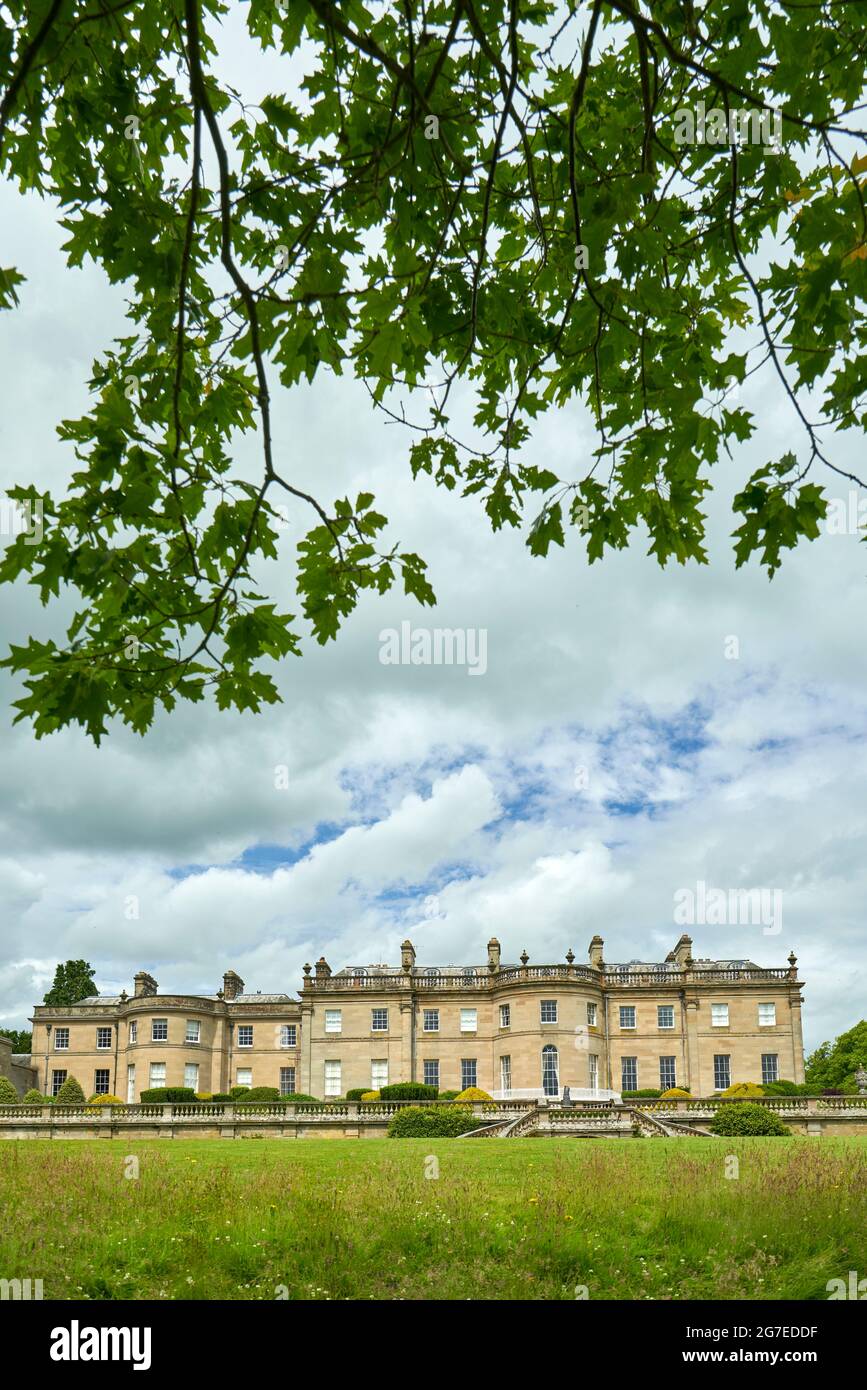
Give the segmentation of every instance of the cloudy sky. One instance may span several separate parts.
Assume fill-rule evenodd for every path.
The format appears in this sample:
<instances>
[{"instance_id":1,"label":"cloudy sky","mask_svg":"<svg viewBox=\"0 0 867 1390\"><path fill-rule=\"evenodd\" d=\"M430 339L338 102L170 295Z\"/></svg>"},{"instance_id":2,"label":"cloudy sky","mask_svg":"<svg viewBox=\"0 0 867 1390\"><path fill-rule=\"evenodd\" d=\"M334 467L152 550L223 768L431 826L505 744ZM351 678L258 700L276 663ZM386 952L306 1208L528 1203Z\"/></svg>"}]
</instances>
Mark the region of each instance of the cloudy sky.
<instances>
[{"instance_id":1,"label":"cloudy sky","mask_svg":"<svg viewBox=\"0 0 867 1390\"><path fill-rule=\"evenodd\" d=\"M323 376L314 388L275 391L276 457L299 485L329 497L369 488L391 518L389 535L426 557L440 604L433 613L397 596L365 601L328 649L311 642L276 672L284 703L255 717L200 707L160 718L145 740L118 726L98 751L75 730L38 742L9 712L20 689L5 673L0 684L0 1024L21 1027L48 986L56 961L85 956L105 993L130 987L135 970L148 968L166 990L213 991L231 966L252 990L297 989L303 964L324 953L332 966L399 960L399 941L411 936L421 964L482 962L488 936L499 936L507 960L561 961L570 947L582 961L593 933L604 936L608 961L663 959L683 929L674 916L675 894L696 885L780 891L777 926L696 924L694 954L780 966L793 948L805 981L805 1040L809 1049L865 1016L865 904L867 900L867 651L863 635L867 550L855 534L827 534L789 558L771 584L756 565L734 572L731 492L761 461L804 446L790 409L764 375L744 386L740 402L758 414L758 435L714 474L709 567L660 571L641 542L590 567L577 540L545 562L529 557L523 533L493 535L478 505L410 478L407 434L373 412L362 385ZM5 260L27 275L19 311L1 316L0 361L7 402L0 435L2 487L31 480L60 490L74 465L70 448L55 439L55 423L84 410L90 362L123 327L122 298L94 267L66 270L52 206L0 187ZM460 667L383 665L380 633L403 622L486 632L487 670L476 678ZM527 453L565 476L584 473L593 435L579 409L542 420ZM25 586L0 594L3 639L59 633L65 608L43 610ZM292 556L300 515L269 578L279 603L293 611ZM864 444L850 438L833 444L834 460L863 470ZM256 468L252 442L239 451L240 464ZM849 484L826 479L831 494L845 500Z\"/></svg>"}]
</instances>

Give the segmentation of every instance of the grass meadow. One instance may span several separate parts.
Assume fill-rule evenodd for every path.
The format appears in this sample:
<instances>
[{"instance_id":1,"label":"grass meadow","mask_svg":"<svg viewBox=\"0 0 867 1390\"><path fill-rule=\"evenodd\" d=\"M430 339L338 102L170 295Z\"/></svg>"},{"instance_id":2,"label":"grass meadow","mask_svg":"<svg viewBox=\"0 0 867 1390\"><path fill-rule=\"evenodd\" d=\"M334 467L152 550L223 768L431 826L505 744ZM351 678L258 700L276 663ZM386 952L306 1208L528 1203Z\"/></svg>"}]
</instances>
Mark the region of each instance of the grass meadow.
<instances>
[{"instance_id":1,"label":"grass meadow","mask_svg":"<svg viewBox=\"0 0 867 1390\"><path fill-rule=\"evenodd\" d=\"M827 1299L826 1282L853 1269L867 1276L867 1139L691 1140L162 1140L126 1147L116 1141L8 1141L0 1143L0 1278L42 1278L45 1299L118 1300L153 1299L374 1299L573 1300L583 1284L589 1299Z\"/></svg>"}]
</instances>

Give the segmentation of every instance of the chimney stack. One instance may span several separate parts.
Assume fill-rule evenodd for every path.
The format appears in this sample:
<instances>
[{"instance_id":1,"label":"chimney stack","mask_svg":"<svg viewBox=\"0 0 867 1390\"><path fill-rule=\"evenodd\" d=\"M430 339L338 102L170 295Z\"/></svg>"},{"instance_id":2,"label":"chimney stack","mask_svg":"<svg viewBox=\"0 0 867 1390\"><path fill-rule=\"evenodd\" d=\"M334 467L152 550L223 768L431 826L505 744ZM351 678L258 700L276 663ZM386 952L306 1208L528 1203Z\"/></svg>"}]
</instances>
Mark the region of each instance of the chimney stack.
<instances>
[{"instance_id":1,"label":"chimney stack","mask_svg":"<svg viewBox=\"0 0 867 1390\"><path fill-rule=\"evenodd\" d=\"M332 971L323 955L317 961L315 966L316 978L330 978Z\"/></svg>"},{"instance_id":2,"label":"chimney stack","mask_svg":"<svg viewBox=\"0 0 867 1390\"><path fill-rule=\"evenodd\" d=\"M139 971L134 978L134 993L135 997L148 997L156 995L158 991L158 986L157 982L152 975L144 971Z\"/></svg>"},{"instance_id":3,"label":"chimney stack","mask_svg":"<svg viewBox=\"0 0 867 1390\"><path fill-rule=\"evenodd\" d=\"M589 948L589 962L592 968L602 969L603 964L603 951L604 941L597 933L591 940Z\"/></svg>"},{"instance_id":4,"label":"chimney stack","mask_svg":"<svg viewBox=\"0 0 867 1390\"><path fill-rule=\"evenodd\" d=\"M487 944L488 954L488 967L491 972L499 971L500 965L501 947L497 938L492 937Z\"/></svg>"},{"instance_id":5,"label":"chimney stack","mask_svg":"<svg viewBox=\"0 0 867 1390\"><path fill-rule=\"evenodd\" d=\"M677 943L674 949L673 956L676 963L680 969L684 969L688 961L692 960L692 939L686 934L682 934Z\"/></svg>"},{"instance_id":6,"label":"chimney stack","mask_svg":"<svg viewBox=\"0 0 867 1390\"><path fill-rule=\"evenodd\" d=\"M411 940L407 939L401 945L401 966L404 971L409 972L413 969L415 962L416 955L414 947Z\"/></svg>"},{"instance_id":7,"label":"chimney stack","mask_svg":"<svg viewBox=\"0 0 867 1390\"><path fill-rule=\"evenodd\" d=\"M238 974L232 970L228 970L223 977L223 996L226 1002L233 1000L244 992L244 982Z\"/></svg>"}]
</instances>

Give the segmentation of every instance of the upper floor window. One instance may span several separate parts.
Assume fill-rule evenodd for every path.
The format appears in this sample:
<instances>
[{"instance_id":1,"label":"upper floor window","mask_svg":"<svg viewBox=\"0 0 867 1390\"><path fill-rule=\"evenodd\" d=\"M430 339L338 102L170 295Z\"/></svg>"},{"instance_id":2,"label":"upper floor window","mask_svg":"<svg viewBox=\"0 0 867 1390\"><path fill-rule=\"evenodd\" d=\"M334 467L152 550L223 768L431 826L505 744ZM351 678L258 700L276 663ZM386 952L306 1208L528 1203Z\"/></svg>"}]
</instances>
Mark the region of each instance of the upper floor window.
<instances>
[{"instance_id":1,"label":"upper floor window","mask_svg":"<svg viewBox=\"0 0 867 1390\"><path fill-rule=\"evenodd\" d=\"M55 1029L55 1050L67 1050L69 1047L70 1031L68 1027L59 1027Z\"/></svg>"},{"instance_id":2,"label":"upper floor window","mask_svg":"<svg viewBox=\"0 0 867 1390\"><path fill-rule=\"evenodd\" d=\"M556 1023L558 1020L558 1005L557 1000L540 1000L540 1019L541 1023Z\"/></svg>"},{"instance_id":3,"label":"upper floor window","mask_svg":"<svg viewBox=\"0 0 867 1390\"><path fill-rule=\"evenodd\" d=\"M137 1020L131 1020L129 1023L129 1043L133 1044L137 1043Z\"/></svg>"},{"instance_id":4,"label":"upper floor window","mask_svg":"<svg viewBox=\"0 0 867 1390\"><path fill-rule=\"evenodd\" d=\"M324 1016L324 1029L325 1033L334 1034L338 1034L342 1032L342 1011L339 1009L326 1009Z\"/></svg>"},{"instance_id":5,"label":"upper floor window","mask_svg":"<svg viewBox=\"0 0 867 1390\"><path fill-rule=\"evenodd\" d=\"M237 1043L239 1047L253 1047L253 1025L239 1025L238 1030ZM238 1084L244 1084L239 1082Z\"/></svg>"},{"instance_id":6,"label":"upper floor window","mask_svg":"<svg viewBox=\"0 0 867 1390\"><path fill-rule=\"evenodd\" d=\"M477 1008L462 1008L460 1012L460 1031L463 1033L477 1031Z\"/></svg>"},{"instance_id":7,"label":"upper floor window","mask_svg":"<svg viewBox=\"0 0 867 1390\"><path fill-rule=\"evenodd\" d=\"M758 1006L758 1022L760 1026L776 1026L776 1007L775 1003L760 1003Z\"/></svg>"},{"instance_id":8,"label":"upper floor window","mask_svg":"<svg viewBox=\"0 0 867 1390\"><path fill-rule=\"evenodd\" d=\"M96 1031L97 1035L96 1041L97 1049L102 1050L110 1049L112 1045L112 1027L98 1027Z\"/></svg>"},{"instance_id":9,"label":"upper floor window","mask_svg":"<svg viewBox=\"0 0 867 1390\"><path fill-rule=\"evenodd\" d=\"M500 1028L509 1028L511 1020L510 1008L510 1004L500 1005Z\"/></svg>"},{"instance_id":10,"label":"upper floor window","mask_svg":"<svg viewBox=\"0 0 867 1390\"><path fill-rule=\"evenodd\" d=\"M635 1006L620 1006L619 1012L620 1024L620 1029L634 1029L636 1026L636 1011Z\"/></svg>"},{"instance_id":11,"label":"upper floor window","mask_svg":"<svg viewBox=\"0 0 867 1390\"><path fill-rule=\"evenodd\" d=\"M281 1047L289 1047L293 1048L297 1046L297 1025L282 1025L280 1033L280 1043Z\"/></svg>"},{"instance_id":12,"label":"upper floor window","mask_svg":"<svg viewBox=\"0 0 867 1390\"><path fill-rule=\"evenodd\" d=\"M373 1008L371 1014L371 1027L372 1031L388 1031L388 1008Z\"/></svg>"},{"instance_id":13,"label":"upper floor window","mask_svg":"<svg viewBox=\"0 0 867 1390\"><path fill-rule=\"evenodd\" d=\"M671 1029L675 1027L674 1010L674 1005L666 1005L657 1007L658 1019L658 1027L661 1029Z\"/></svg>"},{"instance_id":14,"label":"upper floor window","mask_svg":"<svg viewBox=\"0 0 867 1390\"><path fill-rule=\"evenodd\" d=\"M711 1004L711 1024L715 1027L729 1026L729 1005L727 1004Z\"/></svg>"},{"instance_id":15,"label":"upper floor window","mask_svg":"<svg viewBox=\"0 0 867 1390\"><path fill-rule=\"evenodd\" d=\"M186 1020L185 1042L197 1045L200 1041L200 1022L196 1020Z\"/></svg>"},{"instance_id":16,"label":"upper floor window","mask_svg":"<svg viewBox=\"0 0 867 1390\"><path fill-rule=\"evenodd\" d=\"M439 1032L439 1009L425 1009L423 1012L423 1032Z\"/></svg>"},{"instance_id":17,"label":"upper floor window","mask_svg":"<svg viewBox=\"0 0 867 1390\"><path fill-rule=\"evenodd\" d=\"M152 1041L166 1041L168 1038L168 1021L164 1018L154 1018L152 1021Z\"/></svg>"},{"instance_id":18,"label":"upper floor window","mask_svg":"<svg viewBox=\"0 0 867 1390\"><path fill-rule=\"evenodd\" d=\"M587 1022L588 1026L597 1026L597 1003L587 1003Z\"/></svg>"}]
</instances>

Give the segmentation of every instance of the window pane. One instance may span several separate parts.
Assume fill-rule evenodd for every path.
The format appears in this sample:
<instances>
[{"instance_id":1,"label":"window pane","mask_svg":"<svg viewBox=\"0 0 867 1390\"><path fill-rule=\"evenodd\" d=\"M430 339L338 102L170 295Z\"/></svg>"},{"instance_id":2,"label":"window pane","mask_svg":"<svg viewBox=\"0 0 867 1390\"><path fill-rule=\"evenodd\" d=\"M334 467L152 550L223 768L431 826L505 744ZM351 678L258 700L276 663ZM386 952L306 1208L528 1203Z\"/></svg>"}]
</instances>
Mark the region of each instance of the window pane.
<instances>
[{"instance_id":1,"label":"window pane","mask_svg":"<svg viewBox=\"0 0 867 1390\"><path fill-rule=\"evenodd\" d=\"M714 1081L716 1090L723 1090L728 1088L731 1083L730 1078L730 1059L729 1055L714 1055Z\"/></svg>"},{"instance_id":2,"label":"window pane","mask_svg":"<svg viewBox=\"0 0 867 1390\"><path fill-rule=\"evenodd\" d=\"M461 1077L462 1083L461 1090L477 1086L477 1063L476 1059L462 1059L461 1064Z\"/></svg>"},{"instance_id":3,"label":"window pane","mask_svg":"<svg viewBox=\"0 0 867 1390\"><path fill-rule=\"evenodd\" d=\"M634 1006L620 1006L619 1015L620 1013L620 1025L621 1029L629 1028L630 1029L634 1028L636 1024L636 1011Z\"/></svg>"},{"instance_id":4,"label":"window pane","mask_svg":"<svg viewBox=\"0 0 867 1390\"><path fill-rule=\"evenodd\" d=\"M423 1012L423 1031L428 1032L435 1032L439 1031L439 1010L433 1009L425 1009Z\"/></svg>"},{"instance_id":5,"label":"window pane","mask_svg":"<svg viewBox=\"0 0 867 1390\"><path fill-rule=\"evenodd\" d=\"M280 1091L281 1095L289 1095L295 1093L295 1067L280 1067Z\"/></svg>"},{"instance_id":6,"label":"window pane","mask_svg":"<svg viewBox=\"0 0 867 1390\"><path fill-rule=\"evenodd\" d=\"M510 1005L500 1005L500 1028L506 1028L510 1027Z\"/></svg>"},{"instance_id":7,"label":"window pane","mask_svg":"<svg viewBox=\"0 0 867 1390\"><path fill-rule=\"evenodd\" d=\"M637 1057L621 1057L621 1090L637 1090Z\"/></svg>"},{"instance_id":8,"label":"window pane","mask_svg":"<svg viewBox=\"0 0 867 1390\"><path fill-rule=\"evenodd\" d=\"M460 1027L462 1032L473 1032L477 1031L477 1010L474 1008L461 1009Z\"/></svg>"},{"instance_id":9,"label":"window pane","mask_svg":"<svg viewBox=\"0 0 867 1390\"><path fill-rule=\"evenodd\" d=\"M372 1010L372 1024L371 1022L372 1031L387 1031L388 1027L388 1010L384 1008L377 1008Z\"/></svg>"},{"instance_id":10,"label":"window pane","mask_svg":"<svg viewBox=\"0 0 867 1390\"><path fill-rule=\"evenodd\" d=\"M424 1084L439 1088L439 1063L438 1059L425 1059L423 1063L423 1076Z\"/></svg>"},{"instance_id":11,"label":"window pane","mask_svg":"<svg viewBox=\"0 0 867 1390\"><path fill-rule=\"evenodd\" d=\"M674 1006L658 1006L658 1027L661 1029L669 1029L674 1027Z\"/></svg>"},{"instance_id":12,"label":"window pane","mask_svg":"<svg viewBox=\"0 0 867 1390\"><path fill-rule=\"evenodd\" d=\"M660 1057L660 1089L665 1090L676 1086L676 1058L673 1056Z\"/></svg>"},{"instance_id":13,"label":"window pane","mask_svg":"<svg viewBox=\"0 0 867 1390\"><path fill-rule=\"evenodd\" d=\"M558 1053L556 1047L549 1045L542 1049L542 1087L546 1096L559 1095Z\"/></svg>"},{"instance_id":14,"label":"window pane","mask_svg":"<svg viewBox=\"0 0 867 1390\"><path fill-rule=\"evenodd\" d=\"M779 1079L778 1068L778 1054L762 1054L762 1083L767 1084L775 1082Z\"/></svg>"},{"instance_id":15,"label":"window pane","mask_svg":"<svg viewBox=\"0 0 867 1390\"><path fill-rule=\"evenodd\" d=\"M540 1003L540 1021L543 1023L557 1023L557 1000L542 1000Z\"/></svg>"},{"instance_id":16,"label":"window pane","mask_svg":"<svg viewBox=\"0 0 867 1390\"><path fill-rule=\"evenodd\" d=\"M338 1009L336 1010L325 1010L325 1033L336 1034L342 1032L342 1011Z\"/></svg>"}]
</instances>

